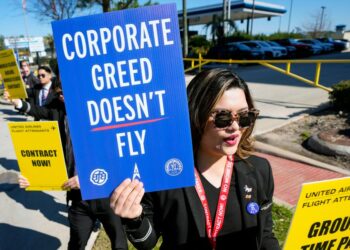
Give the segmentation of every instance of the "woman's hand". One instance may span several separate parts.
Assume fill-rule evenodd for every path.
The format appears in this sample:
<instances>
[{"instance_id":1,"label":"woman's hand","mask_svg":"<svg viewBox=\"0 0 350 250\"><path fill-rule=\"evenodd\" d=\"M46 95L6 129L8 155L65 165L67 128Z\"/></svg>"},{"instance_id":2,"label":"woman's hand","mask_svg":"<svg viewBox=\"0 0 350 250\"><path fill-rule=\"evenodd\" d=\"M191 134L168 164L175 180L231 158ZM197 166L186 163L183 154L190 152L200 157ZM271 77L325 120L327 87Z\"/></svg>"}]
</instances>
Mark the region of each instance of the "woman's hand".
<instances>
[{"instance_id":1,"label":"woman's hand","mask_svg":"<svg viewBox=\"0 0 350 250\"><path fill-rule=\"evenodd\" d=\"M58 98L61 102L64 102L64 98L63 94L60 94Z\"/></svg>"},{"instance_id":2,"label":"woman's hand","mask_svg":"<svg viewBox=\"0 0 350 250\"><path fill-rule=\"evenodd\" d=\"M10 99L10 95L6 88L5 88L3 93L3 97L5 100L9 100Z\"/></svg>"},{"instance_id":3,"label":"woman's hand","mask_svg":"<svg viewBox=\"0 0 350 250\"><path fill-rule=\"evenodd\" d=\"M20 188L26 188L30 186L30 184L27 178L21 175L18 176L18 181Z\"/></svg>"},{"instance_id":4,"label":"woman's hand","mask_svg":"<svg viewBox=\"0 0 350 250\"><path fill-rule=\"evenodd\" d=\"M123 218L127 218L132 219L139 217L141 215L142 211L141 201L145 191L143 187L143 183L136 179L132 181L130 179L126 179L114 190L110 198L110 206L114 213L119 216Z\"/></svg>"},{"instance_id":5,"label":"woman's hand","mask_svg":"<svg viewBox=\"0 0 350 250\"><path fill-rule=\"evenodd\" d=\"M80 189L80 185L79 181L78 176L75 176L70 178L62 185L63 189Z\"/></svg>"}]
</instances>

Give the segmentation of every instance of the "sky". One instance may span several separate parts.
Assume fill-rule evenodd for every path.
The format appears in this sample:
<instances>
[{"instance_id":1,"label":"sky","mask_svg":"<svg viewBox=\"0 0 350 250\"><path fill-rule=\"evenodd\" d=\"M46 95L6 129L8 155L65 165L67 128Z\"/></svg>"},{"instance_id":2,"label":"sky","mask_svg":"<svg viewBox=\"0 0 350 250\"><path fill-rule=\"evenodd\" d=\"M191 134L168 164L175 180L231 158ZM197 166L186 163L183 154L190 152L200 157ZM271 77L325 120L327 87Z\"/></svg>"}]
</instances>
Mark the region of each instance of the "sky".
<instances>
[{"instance_id":1,"label":"sky","mask_svg":"<svg viewBox=\"0 0 350 250\"><path fill-rule=\"evenodd\" d=\"M307 24L312 22L314 16L321 12L321 6L325 6L324 13L326 18L330 23L330 29L335 31L335 26L341 24L346 25L346 29L350 31L350 18L347 12L350 10L350 0L260 0L260 2L270 3L284 6L287 11L283 16L273 18L269 22L266 18L262 19L257 19L254 21L253 34L261 33L270 34L279 30L283 32L288 30L291 2L292 4L292 13L290 21L290 31L295 30L296 26L302 28ZM50 22L49 20L40 21L33 14L27 13L25 16L21 4L23 0L0 0L0 34L6 37L23 35L26 36L44 36L52 33ZM188 9L205 5L210 4L222 3L222 0L187 0L187 7ZM102 12L102 7L92 9L78 12L74 16L94 14ZM166 3L177 3L177 10L182 10L182 0L156 0L159 4ZM202 27L190 27L190 29L200 31L198 32L205 35L205 29ZM246 25L236 22L240 30L245 31ZM138 0L142 4L146 0ZM28 3L36 0L26 0Z\"/></svg>"}]
</instances>

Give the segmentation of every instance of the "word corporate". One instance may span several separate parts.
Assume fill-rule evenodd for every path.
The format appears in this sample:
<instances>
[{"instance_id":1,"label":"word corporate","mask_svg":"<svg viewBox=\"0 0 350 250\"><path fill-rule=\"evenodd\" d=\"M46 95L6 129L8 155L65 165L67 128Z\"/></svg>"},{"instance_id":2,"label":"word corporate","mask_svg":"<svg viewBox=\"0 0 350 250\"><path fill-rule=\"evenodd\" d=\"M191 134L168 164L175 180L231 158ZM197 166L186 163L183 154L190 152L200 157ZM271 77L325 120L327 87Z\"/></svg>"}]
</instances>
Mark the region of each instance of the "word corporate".
<instances>
[{"instance_id":1,"label":"word corporate","mask_svg":"<svg viewBox=\"0 0 350 250\"><path fill-rule=\"evenodd\" d=\"M119 53L123 52L127 49L129 51L155 47L173 45L174 41L169 39L168 35L171 31L167 25L171 22L171 18L164 18L166 19L154 20L146 22L141 22L137 25L133 24L116 25L111 29L106 27L100 28L97 30L88 30L84 33L80 31L73 33L75 34L65 33L62 37L62 42L63 54L67 60L73 60L76 56L81 59L90 56L90 57L109 54L107 45L112 42L114 50ZM160 30L161 38L158 35L158 30Z\"/></svg>"}]
</instances>

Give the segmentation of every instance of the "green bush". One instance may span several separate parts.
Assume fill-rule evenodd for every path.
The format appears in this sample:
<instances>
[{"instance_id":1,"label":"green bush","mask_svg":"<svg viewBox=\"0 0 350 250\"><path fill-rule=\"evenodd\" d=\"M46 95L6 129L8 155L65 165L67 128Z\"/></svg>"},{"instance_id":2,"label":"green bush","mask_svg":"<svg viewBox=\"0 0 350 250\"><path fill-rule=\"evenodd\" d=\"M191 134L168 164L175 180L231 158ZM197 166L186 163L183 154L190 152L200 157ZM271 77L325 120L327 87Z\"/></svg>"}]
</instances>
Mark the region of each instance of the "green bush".
<instances>
[{"instance_id":1,"label":"green bush","mask_svg":"<svg viewBox=\"0 0 350 250\"><path fill-rule=\"evenodd\" d=\"M230 42L236 42L240 41L253 40L253 36L242 31L238 31L234 32L231 36L226 37L226 41L227 43Z\"/></svg>"},{"instance_id":2,"label":"green bush","mask_svg":"<svg viewBox=\"0 0 350 250\"><path fill-rule=\"evenodd\" d=\"M332 86L332 92L329 93L329 98L334 107L339 110L349 112L350 110L350 80L344 80Z\"/></svg>"},{"instance_id":3,"label":"green bush","mask_svg":"<svg viewBox=\"0 0 350 250\"><path fill-rule=\"evenodd\" d=\"M206 39L204 36L196 35L189 38L189 46L190 50L188 56L188 57L192 58L196 58L200 55L199 54L205 55L208 51L210 47L210 42L206 40Z\"/></svg>"},{"instance_id":4,"label":"green bush","mask_svg":"<svg viewBox=\"0 0 350 250\"><path fill-rule=\"evenodd\" d=\"M301 140L304 141L308 139L311 135L311 132L309 131L303 131L300 135Z\"/></svg>"},{"instance_id":5,"label":"green bush","mask_svg":"<svg viewBox=\"0 0 350 250\"><path fill-rule=\"evenodd\" d=\"M282 205L280 205L274 204L272 208L272 215L274 224L273 231L275 235L278 240L281 247L281 249L284 244L288 233L288 230L290 226L293 214L292 210Z\"/></svg>"},{"instance_id":6,"label":"green bush","mask_svg":"<svg viewBox=\"0 0 350 250\"><path fill-rule=\"evenodd\" d=\"M296 38L304 38L304 35L300 33L296 33L292 32L291 33L285 32L275 32L277 33L270 34L268 38L270 40L279 39L294 38L298 39Z\"/></svg>"}]
</instances>

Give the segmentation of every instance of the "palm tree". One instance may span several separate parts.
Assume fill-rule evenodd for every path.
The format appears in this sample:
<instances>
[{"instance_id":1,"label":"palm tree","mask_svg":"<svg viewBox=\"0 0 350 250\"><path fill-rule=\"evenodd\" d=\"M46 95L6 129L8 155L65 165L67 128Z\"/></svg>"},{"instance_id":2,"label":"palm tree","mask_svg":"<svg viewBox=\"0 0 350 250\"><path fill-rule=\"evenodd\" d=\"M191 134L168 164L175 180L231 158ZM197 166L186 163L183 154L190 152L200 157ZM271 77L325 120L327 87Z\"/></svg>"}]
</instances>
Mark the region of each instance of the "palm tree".
<instances>
[{"instance_id":1,"label":"palm tree","mask_svg":"<svg viewBox=\"0 0 350 250\"><path fill-rule=\"evenodd\" d=\"M54 43L53 36L51 34L47 34L49 35L44 36L44 43L47 44L50 50L51 54L51 58L55 57L54 56Z\"/></svg>"},{"instance_id":2,"label":"palm tree","mask_svg":"<svg viewBox=\"0 0 350 250\"><path fill-rule=\"evenodd\" d=\"M237 31L237 27L234 21L230 19L225 19L217 15L213 15L213 20L205 25L206 31L210 30L210 33L212 37L212 40L213 44L220 44L224 43L226 35L233 33L235 31ZM224 29L225 25L227 25L228 29L228 34L225 34Z\"/></svg>"}]
</instances>

